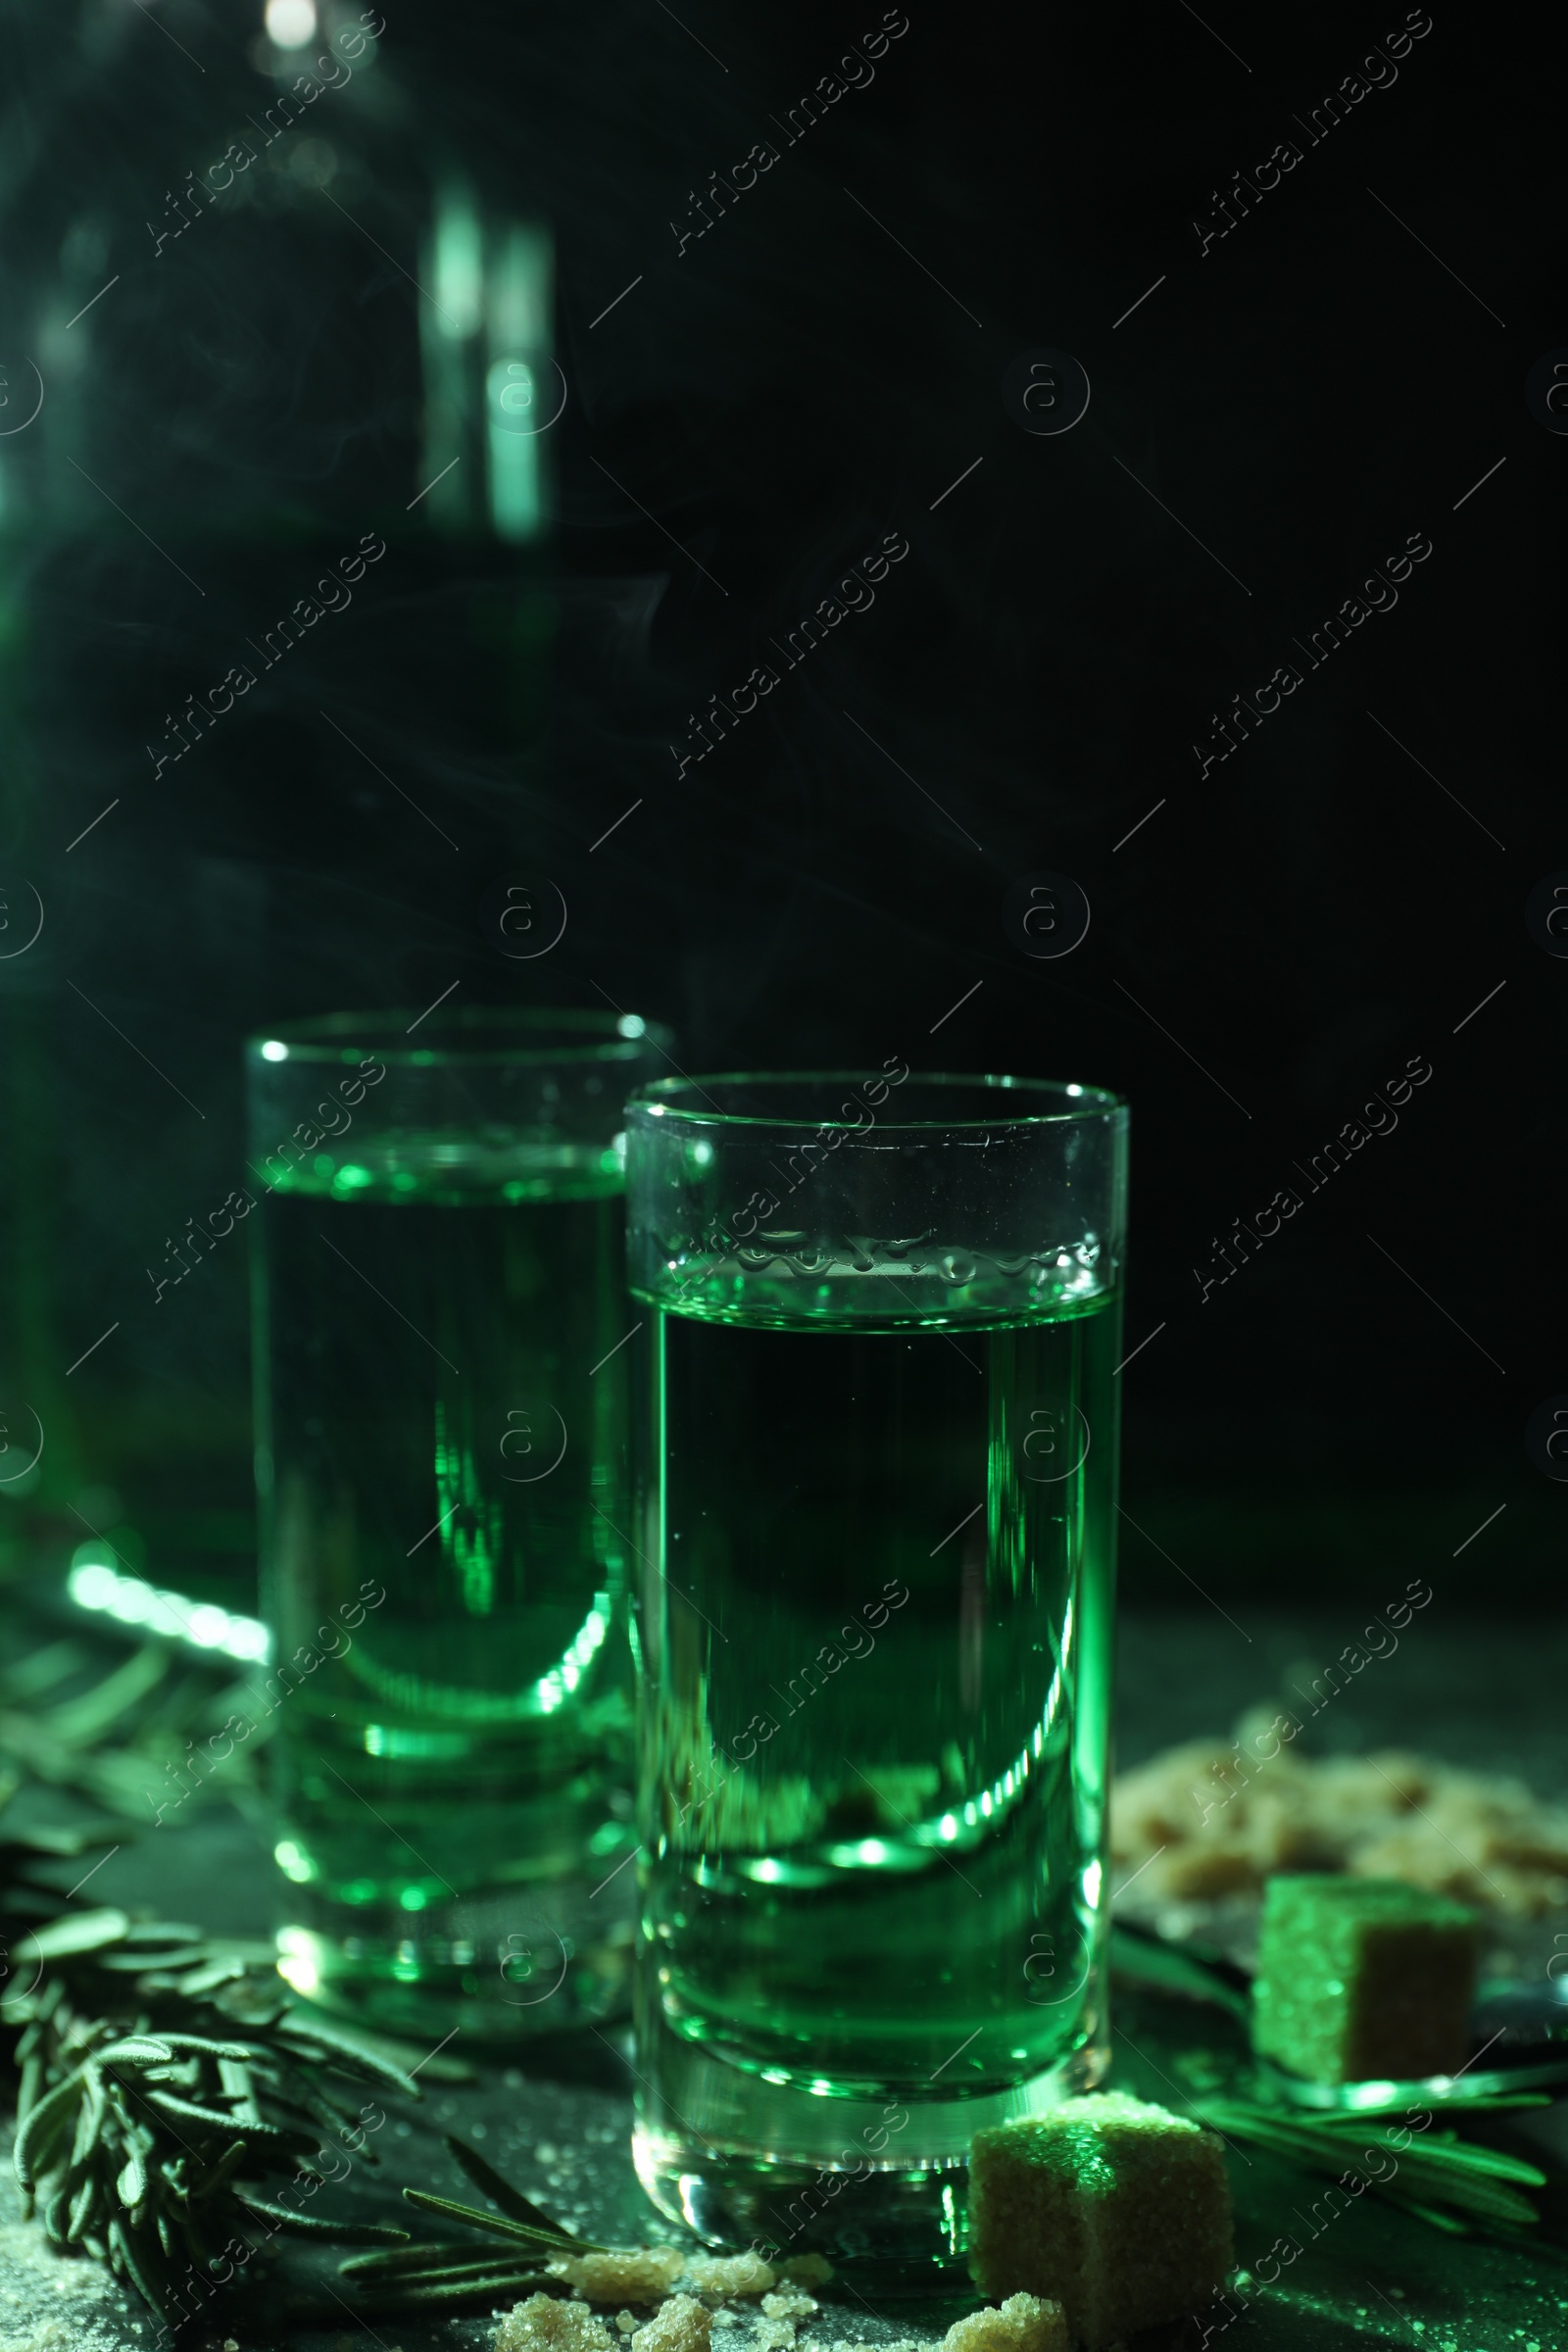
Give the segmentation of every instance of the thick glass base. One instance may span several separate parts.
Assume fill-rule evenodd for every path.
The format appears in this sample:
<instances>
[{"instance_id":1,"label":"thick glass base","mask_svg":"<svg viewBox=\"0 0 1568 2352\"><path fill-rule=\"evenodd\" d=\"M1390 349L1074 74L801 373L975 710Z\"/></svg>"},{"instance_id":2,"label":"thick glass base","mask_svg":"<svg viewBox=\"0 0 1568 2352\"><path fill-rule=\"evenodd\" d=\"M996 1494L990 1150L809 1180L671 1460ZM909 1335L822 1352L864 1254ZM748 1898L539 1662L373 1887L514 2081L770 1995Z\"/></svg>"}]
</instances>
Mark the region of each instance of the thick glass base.
<instances>
[{"instance_id":1,"label":"thick glass base","mask_svg":"<svg viewBox=\"0 0 1568 2352\"><path fill-rule=\"evenodd\" d=\"M519 2042L618 2017L629 2008L633 1926L617 1889L585 1880L554 1882L544 1889L500 1886L411 1911L390 1902L348 1906L300 1887L289 1892L293 1921L277 1934L278 1971L299 1994L380 2033L432 2041L461 2027L466 2034L498 2043Z\"/></svg>"},{"instance_id":2,"label":"thick glass base","mask_svg":"<svg viewBox=\"0 0 1568 2352\"><path fill-rule=\"evenodd\" d=\"M1084 2008L1085 2038L1060 2064L1016 2085L945 2094L931 2082L872 2098L820 2095L798 2083L772 2082L672 2034L662 2022L642 2037L634 2159L642 2184L662 2213L718 2245L751 2245L770 2258L815 2251L833 2258L869 2257L961 2269L965 2246L964 2173L970 2140L979 2128L1042 2111L1100 2082L1110 2060L1103 2006Z\"/></svg>"}]
</instances>

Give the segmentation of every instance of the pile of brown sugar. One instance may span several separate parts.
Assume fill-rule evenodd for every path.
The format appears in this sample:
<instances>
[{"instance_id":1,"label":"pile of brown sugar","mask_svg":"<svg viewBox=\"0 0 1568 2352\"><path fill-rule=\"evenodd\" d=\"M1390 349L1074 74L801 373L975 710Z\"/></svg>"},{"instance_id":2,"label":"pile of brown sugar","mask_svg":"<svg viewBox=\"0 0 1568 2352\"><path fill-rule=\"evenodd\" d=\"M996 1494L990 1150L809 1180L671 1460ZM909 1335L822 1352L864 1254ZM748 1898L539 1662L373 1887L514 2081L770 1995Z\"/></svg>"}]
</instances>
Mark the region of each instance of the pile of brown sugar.
<instances>
[{"instance_id":1,"label":"pile of brown sugar","mask_svg":"<svg viewBox=\"0 0 1568 2352\"><path fill-rule=\"evenodd\" d=\"M1111 1798L1111 1848L1117 1885L1137 1874L1136 1908L1259 1892L1267 1877L1281 1871L1342 1871L1364 1878L1393 1878L1516 1918L1540 1918L1568 1902L1568 1811L1542 1802L1518 1780L1461 1770L1401 1749L1312 1760L1261 1729L1268 1711L1260 1710L1240 1741L1197 1740L1168 1749L1116 1780Z\"/></svg>"}]
</instances>

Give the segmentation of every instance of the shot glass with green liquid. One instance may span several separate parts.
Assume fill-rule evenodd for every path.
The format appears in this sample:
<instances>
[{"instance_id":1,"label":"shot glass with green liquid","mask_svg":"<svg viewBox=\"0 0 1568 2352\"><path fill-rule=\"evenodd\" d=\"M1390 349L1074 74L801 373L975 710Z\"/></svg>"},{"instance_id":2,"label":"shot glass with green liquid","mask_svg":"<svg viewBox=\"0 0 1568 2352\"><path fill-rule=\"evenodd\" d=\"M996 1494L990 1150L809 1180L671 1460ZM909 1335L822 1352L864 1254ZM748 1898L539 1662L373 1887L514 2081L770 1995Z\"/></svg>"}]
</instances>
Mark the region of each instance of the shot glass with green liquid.
<instances>
[{"instance_id":1,"label":"shot glass with green liquid","mask_svg":"<svg viewBox=\"0 0 1568 2352\"><path fill-rule=\"evenodd\" d=\"M634 1640L639 1655L638 2172L659 2207L713 2239L779 2251L951 2253L958 2227L956 2182L974 2130L1093 2085L1107 2064L1104 1867L1127 1110L1097 1088L1004 1077L912 1076L897 1062L875 1073L707 1077L651 1084L627 1106L629 1278L643 1325L634 1344Z\"/></svg>"},{"instance_id":2,"label":"shot glass with green liquid","mask_svg":"<svg viewBox=\"0 0 1568 2352\"><path fill-rule=\"evenodd\" d=\"M634 1316L624 1292L624 1100L659 1065L662 1033L631 1015L473 1008L437 1014L333 1014L281 1028L247 1045L263 1600L274 1646L256 1716L270 1725L283 1899L278 1964L295 1988L380 2028L432 2036L460 2023L494 2038L521 2037L601 2017L625 2004L631 1952L632 1723L627 1631L626 1346Z\"/></svg>"}]
</instances>

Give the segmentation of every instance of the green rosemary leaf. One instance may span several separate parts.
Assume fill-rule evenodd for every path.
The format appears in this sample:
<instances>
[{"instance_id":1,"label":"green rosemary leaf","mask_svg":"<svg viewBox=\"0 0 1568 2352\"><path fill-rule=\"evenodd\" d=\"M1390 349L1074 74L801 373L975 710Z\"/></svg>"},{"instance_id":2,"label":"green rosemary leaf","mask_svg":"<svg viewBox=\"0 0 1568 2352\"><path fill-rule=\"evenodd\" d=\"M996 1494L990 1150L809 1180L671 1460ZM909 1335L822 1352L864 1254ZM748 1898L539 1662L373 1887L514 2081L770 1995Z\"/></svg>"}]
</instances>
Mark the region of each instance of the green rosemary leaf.
<instances>
[{"instance_id":1,"label":"green rosemary leaf","mask_svg":"<svg viewBox=\"0 0 1568 2352\"><path fill-rule=\"evenodd\" d=\"M161 2269L144 2240L138 2244L136 2233L118 2219L111 2219L108 2230L112 2266L130 2281L153 2311L165 2309L164 2280L160 2274Z\"/></svg>"},{"instance_id":2,"label":"green rosemary leaf","mask_svg":"<svg viewBox=\"0 0 1568 2352\"><path fill-rule=\"evenodd\" d=\"M145 2201L148 2189L148 2177L144 2158L133 2151L127 2158L117 2181L117 2192L122 2204L131 2209L138 2207Z\"/></svg>"},{"instance_id":3,"label":"green rosemary leaf","mask_svg":"<svg viewBox=\"0 0 1568 2352\"><path fill-rule=\"evenodd\" d=\"M1401 2165L1399 2174L1390 2179L1401 2182L1406 2191L1424 2199L1532 2225L1537 2219L1535 2208L1518 2190L1478 2176L1456 2174L1440 2167Z\"/></svg>"},{"instance_id":4,"label":"green rosemary leaf","mask_svg":"<svg viewBox=\"0 0 1568 2352\"><path fill-rule=\"evenodd\" d=\"M317 2133L294 2127L284 2127L209 2107L156 2087L144 2092L147 2102L169 2115L204 2125L228 2136L243 2136L247 2141L311 2151L318 2145Z\"/></svg>"},{"instance_id":5,"label":"green rosemary leaf","mask_svg":"<svg viewBox=\"0 0 1568 2352\"><path fill-rule=\"evenodd\" d=\"M377 2245L407 2242L410 2233L394 2226L371 2223L338 2223L328 2218L310 2215L258 2198L242 2189L235 2192L237 2202L250 2213L270 2221L284 2231L299 2235L353 2244Z\"/></svg>"},{"instance_id":6,"label":"green rosemary leaf","mask_svg":"<svg viewBox=\"0 0 1568 2352\"><path fill-rule=\"evenodd\" d=\"M220 2056L216 2063L220 2085L224 2095L254 2108L255 2086L253 2079L253 2066L265 2057L261 2051L252 2049L244 2059L230 2055Z\"/></svg>"},{"instance_id":7,"label":"green rosemary leaf","mask_svg":"<svg viewBox=\"0 0 1568 2352\"><path fill-rule=\"evenodd\" d=\"M24 2122L39 2098L45 2072L44 2054L30 2038L38 2030L30 2027L17 2047L21 2068L17 2105L18 2123Z\"/></svg>"},{"instance_id":8,"label":"green rosemary leaf","mask_svg":"<svg viewBox=\"0 0 1568 2352\"><path fill-rule=\"evenodd\" d=\"M553 2224L544 2229L528 2226L426 2192L405 2187L402 2193L407 2200L426 2209L513 2240L547 2248L553 2255L599 2249L585 2249L579 2241L569 2240Z\"/></svg>"},{"instance_id":9,"label":"green rosemary leaf","mask_svg":"<svg viewBox=\"0 0 1568 2352\"><path fill-rule=\"evenodd\" d=\"M1402 2126L1406 2115L1412 2112L1410 2101L1402 2100L1387 2106L1327 2112L1311 2116L1310 2129L1347 2137L1382 2127L1392 2129ZM1524 2092L1502 2097L1446 2101L1435 2099L1420 2101L1420 2110L1448 2121L1478 2114L1502 2113L1552 2105L1551 2093ZM1309 2111L1290 2110L1290 2120L1298 2120Z\"/></svg>"},{"instance_id":10,"label":"green rosemary leaf","mask_svg":"<svg viewBox=\"0 0 1568 2352\"><path fill-rule=\"evenodd\" d=\"M98 1965L107 1972L129 1976L141 1976L165 1969L177 1969L185 1963L186 1955L182 1949L151 1950L121 1945L100 1955Z\"/></svg>"},{"instance_id":11,"label":"green rosemary leaf","mask_svg":"<svg viewBox=\"0 0 1568 2352\"><path fill-rule=\"evenodd\" d=\"M74 2169L80 2164L96 2141L102 2127L106 2101L103 2080L95 2067L89 2066L84 2077L84 2094L77 2110L75 2128L69 2161Z\"/></svg>"},{"instance_id":12,"label":"green rosemary leaf","mask_svg":"<svg viewBox=\"0 0 1568 2352\"><path fill-rule=\"evenodd\" d=\"M1548 2176L1531 2163L1489 2147L1446 2138L1436 2142L1423 2139L1413 2143L1407 2154L1420 2160L1459 2166L1468 2173L1485 2174L1534 2186L1546 2185Z\"/></svg>"},{"instance_id":13,"label":"green rosemary leaf","mask_svg":"<svg viewBox=\"0 0 1568 2352\"><path fill-rule=\"evenodd\" d=\"M541 2282L523 2274L501 2271L487 2278L470 2280L420 2280L406 2284L400 2283L378 2294L373 2290L357 2296L354 2307L357 2313L373 2314L423 2308L463 2308L488 2305L501 2296L540 2290Z\"/></svg>"},{"instance_id":14,"label":"green rosemary leaf","mask_svg":"<svg viewBox=\"0 0 1568 2352\"><path fill-rule=\"evenodd\" d=\"M1193 2108L1196 2118L1226 2136L1245 2138L1297 2162L1336 2172L1345 2166L1345 2149L1327 2144L1305 2128L1250 2110L1225 2107L1212 2103Z\"/></svg>"},{"instance_id":15,"label":"green rosemary leaf","mask_svg":"<svg viewBox=\"0 0 1568 2352\"><path fill-rule=\"evenodd\" d=\"M246 1975L247 1962L241 1957L229 1956L202 1962L185 1971L178 1978L178 1989L183 1997L194 1999Z\"/></svg>"},{"instance_id":16,"label":"green rosemary leaf","mask_svg":"<svg viewBox=\"0 0 1568 2352\"><path fill-rule=\"evenodd\" d=\"M256 2044L231 2040L221 2040L187 2033L170 2031L158 2036L173 2051L184 2051L212 2056L217 2059L246 2063L253 2062L261 2053Z\"/></svg>"},{"instance_id":17,"label":"green rosemary leaf","mask_svg":"<svg viewBox=\"0 0 1568 2352\"><path fill-rule=\"evenodd\" d=\"M122 1937L130 1924L125 1913L118 1909L108 1908L60 1917L39 1928L26 1930L29 1945L28 1957L54 1960L97 1951Z\"/></svg>"},{"instance_id":18,"label":"green rosemary leaf","mask_svg":"<svg viewBox=\"0 0 1568 2352\"><path fill-rule=\"evenodd\" d=\"M137 1702L167 1681L172 1666L165 1644L148 1641L78 1696L53 1706L47 1718L51 1737L70 1749L92 1747Z\"/></svg>"},{"instance_id":19,"label":"green rosemary leaf","mask_svg":"<svg viewBox=\"0 0 1568 2352\"><path fill-rule=\"evenodd\" d=\"M77 2068L33 2106L18 2133L13 2157L19 2180L24 2190L33 2189L40 2169L74 2114L82 2089L85 2069Z\"/></svg>"},{"instance_id":20,"label":"green rosemary leaf","mask_svg":"<svg viewBox=\"0 0 1568 2352\"><path fill-rule=\"evenodd\" d=\"M100 2065L127 2065L137 2067L170 2061L173 2054L168 2040L150 2035L127 2034L100 2049L95 2055Z\"/></svg>"},{"instance_id":21,"label":"green rosemary leaf","mask_svg":"<svg viewBox=\"0 0 1568 2352\"><path fill-rule=\"evenodd\" d=\"M434 2262L407 2267L396 2273L387 2270L372 2275L386 2280L394 2277L410 2284L458 2283L501 2278L521 2282L552 2284L560 2291L563 2283L524 2264L507 2262L503 2256L485 2260Z\"/></svg>"},{"instance_id":22,"label":"green rosemary leaf","mask_svg":"<svg viewBox=\"0 0 1568 2352\"><path fill-rule=\"evenodd\" d=\"M573 2235L544 2214L500 2175L481 2155L456 2136L448 2134L443 2143L469 2180L509 2217L543 2236L557 2240L564 2250L575 2253L602 2250Z\"/></svg>"},{"instance_id":23,"label":"green rosemary leaf","mask_svg":"<svg viewBox=\"0 0 1568 2352\"><path fill-rule=\"evenodd\" d=\"M268 2082L268 2104L276 2120L304 2132L324 2119L335 2129L339 2119L330 2108L303 2098L280 2098ZM230 2091L229 2095L241 2107L254 2107L254 2100ZM311 2131L311 2143L319 2141L319 2131ZM242 2122L242 2115L235 2115L235 2124Z\"/></svg>"},{"instance_id":24,"label":"green rosemary leaf","mask_svg":"<svg viewBox=\"0 0 1568 2352\"><path fill-rule=\"evenodd\" d=\"M245 2161L250 2152L246 2142L240 2139L234 2140L219 2159L205 2179L191 2184L189 2195L196 2200L205 2200L217 2192Z\"/></svg>"},{"instance_id":25,"label":"green rosemary leaf","mask_svg":"<svg viewBox=\"0 0 1568 2352\"><path fill-rule=\"evenodd\" d=\"M1431 2226L1452 2234L1470 2234L1468 2224L1456 2216L1393 2190L1384 2191L1386 2200Z\"/></svg>"},{"instance_id":26,"label":"green rosemary leaf","mask_svg":"<svg viewBox=\"0 0 1568 2352\"><path fill-rule=\"evenodd\" d=\"M1439 2192L1445 2202L1459 2206L1466 2212L1496 2223L1510 2223L1529 2229L1539 2228L1540 2215L1526 2198L1514 2191L1498 2189L1484 2195L1473 2184L1459 2197L1448 2191Z\"/></svg>"},{"instance_id":27,"label":"green rosemary leaf","mask_svg":"<svg viewBox=\"0 0 1568 2352\"><path fill-rule=\"evenodd\" d=\"M449 2263L460 2264L470 2261L475 2253L470 2241L445 2241L428 2240L393 2250L356 2256L339 2264L340 2276L380 2276L441 2267ZM493 2264L502 2260L500 2255L486 2257Z\"/></svg>"},{"instance_id":28,"label":"green rosemary leaf","mask_svg":"<svg viewBox=\"0 0 1568 2352\"><path fill-rule=\"evenodd\" d=\"M1211 2101L1195 2105L1195 2115L1223 2133L1245 2138L1312 2171L1354 2175L1373 2192L1428 2220L1441 2208L1452 2208L1490 2223L1533 2226L1539 2218L1533 2205L1506 2182L1543 2186L1547 2177L1526 2161L1463 2140L1450 2131L1431 2138L1415 2138L1387 2120L1365 2115L1358 2129L1363 2157L1374 2147L1396 2158L1395 2170L1383 2180L1369 2173L1347 2133L1348 2117L1317 2118L1296 2111L1289 2115L1237 2102ZM1466 2226L1450 2217L1442 2224L1447 2229Z\"/></svg>"},{"instance_id":29,"label":"green rosemary leaf","mask_svg":"<svg viewBox=\"0 0 1568 2352\"><path fill-rule=\"evenodd\" d=\"M1363 2141L1363 2153L1368 2143L1396 2156L1400 2170L1410 2174L1425 2168L1435 2175L1461 2180L1491 2177L1536 2186L1544 2185L1548 2177L1527 2161L1446 2133L1436 2136L1396 2139L1391 2131L1364 2130L1355 2136ZM1348 2157L1348 2135L1337 2132L1320 2139L1308 2132L1306 2139L1330 2158L1344 2150ZM1365 2170L1349 2156L1352 2169Z\"/></svg>"},{"instance_id":30,"label":"green rosemary leaf","mask_svg":"<svg viewBox=\"0 0 1568 2352\"><path fill-rule=\"evenodd\" d=\"M388 2056L314 2017L307 2020L292 2012L278 2026L278 2039L285 2047L311 2058L329 2052L344 2072L362 2072L366 2079L378 2081L408 2096L419 2096L417 2082Z\"/></svg>"}]
</instances>

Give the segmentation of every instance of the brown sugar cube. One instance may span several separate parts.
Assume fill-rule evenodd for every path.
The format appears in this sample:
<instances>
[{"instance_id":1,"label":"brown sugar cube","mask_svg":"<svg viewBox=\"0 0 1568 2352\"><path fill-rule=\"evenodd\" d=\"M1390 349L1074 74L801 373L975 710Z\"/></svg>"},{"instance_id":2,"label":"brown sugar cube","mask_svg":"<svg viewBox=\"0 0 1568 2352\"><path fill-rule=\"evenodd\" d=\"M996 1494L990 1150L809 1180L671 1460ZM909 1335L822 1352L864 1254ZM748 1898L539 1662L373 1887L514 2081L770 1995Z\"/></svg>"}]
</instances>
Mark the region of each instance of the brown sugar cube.
<instances>
[{"instance_id":1,"label":"brown sugar cube","mask_svg":"<svg viewBox=\"0 0 1568 2352\"><path fill-rule=\"evenodd\" d=\"M1267 1885L1253 1997L1253 2048L1298 2076L1329 2083L1375 2079L1411 2080L1454 2072L1463 2063L1469 2044L1468 2019L1476 1982L1478 1922L1471 1911L1444 1896L1390 1879L1304 1875L1275 1877Z\"/></svg>"},{"instance_id":2,"label":"brown sugar cube","mask_svg":"<svg viewBox=\"0 0 1568 2352\"><path fill-rule=\"evenodd\" d=\"M1218 2137L1157 2106L1113 2091L1069 2099L1053 2110L976 2132L969 2158L970 2263L981 2291L993 2296L1026 2293L1061 2302L1072 2336L1096 2352L1123 2335L1193 2313L1219 2290L1233 2262L1230 2193Z\"/></svg>"}]
</instances>

